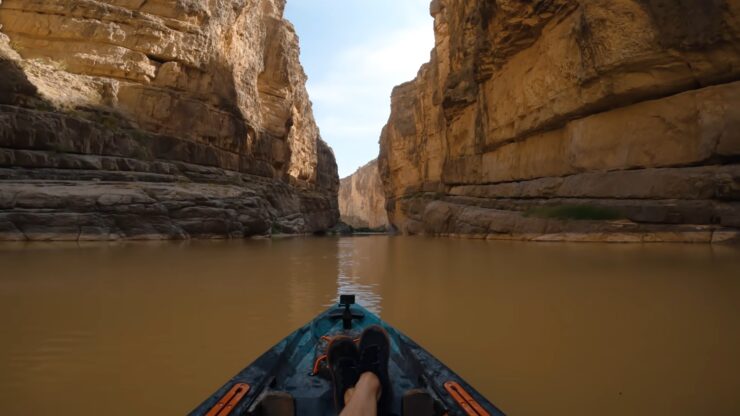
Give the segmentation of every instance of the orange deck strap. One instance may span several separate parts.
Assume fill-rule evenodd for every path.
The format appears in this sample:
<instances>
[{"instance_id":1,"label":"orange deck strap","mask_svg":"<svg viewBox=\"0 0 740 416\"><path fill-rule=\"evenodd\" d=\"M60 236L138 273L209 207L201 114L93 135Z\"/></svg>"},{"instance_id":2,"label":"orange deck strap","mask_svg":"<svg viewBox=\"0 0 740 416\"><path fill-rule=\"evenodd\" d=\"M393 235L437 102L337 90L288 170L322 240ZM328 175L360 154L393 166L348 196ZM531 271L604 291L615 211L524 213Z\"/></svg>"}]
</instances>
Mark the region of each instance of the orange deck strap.
<instances>
[{"instance_id":1,"label":"orange deck strap","mask_svg":"<svg viewBox=\"0 0 740 416\"><path fill-rule=\"evenodd\" d=\"M490 416L490 414L458 383L453 381L449 381L444 384L445 389L469 416Z\"/></svg>"},{"instance_id":2,"label":"orange deck strap","mask_svg":"<svg viewBox=\"0 0 740 416\"><path fill-rule=\"evenodd\" d=\"M206 416L228 416L234 408L243 397L247 394L250 389L249 385L245 383L237 383L209 410Z\"/></svg>"},{"instance_id":3,"label":"orange deck strap","mask_svg":"<svg viewBox=\"0 0 740 416\"><path fill-rule=\"evenodd\" d=\"M318 374L320 365L321 362L327 359L328 356L325 354L320 356L316 359L311 375L314 376Z\"/></svg>"}]
</instances>

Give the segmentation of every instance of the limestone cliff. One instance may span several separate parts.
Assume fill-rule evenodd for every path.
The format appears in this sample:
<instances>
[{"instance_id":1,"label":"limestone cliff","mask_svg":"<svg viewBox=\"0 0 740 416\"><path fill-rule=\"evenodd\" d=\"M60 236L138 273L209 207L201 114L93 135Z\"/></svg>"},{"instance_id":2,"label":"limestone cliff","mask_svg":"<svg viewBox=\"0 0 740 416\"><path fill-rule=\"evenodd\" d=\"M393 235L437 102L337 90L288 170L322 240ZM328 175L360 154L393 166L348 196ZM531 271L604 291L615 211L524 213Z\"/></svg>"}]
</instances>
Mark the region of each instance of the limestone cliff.
<instances>
[{"instance_id":1,"label":"limestone cliff","mask_svg":"<svg viewBox=\"0 0 740 416\"><path fill-rule=\"evenodd\" d=\"M331 150L320 138L305 87L306 77L299 62L298 40L291 24L283 19L284 0L4 0L0 1L0 239L79 239L237 237L280 231L298 233L318 231L332 226L338 218L336 164Z\"/></svg>"},{"instance_id":2,"label":"limestone cliff","mask_svg":"<svg viewBox=\"0 0 740 416\"><path fill-rule=\"evenodd\" d=\"M377 160L373 160L348 177L340 180L339 197L339 208L342 221L356 228L384 228L388 226L388 219L385 207L386 202L382 182L378 170Z\"/></svg>"},{"instance_id":3,"label":"limestone cliff","mask_svg":"<svg viewBox=\"0 0 740 416\"><path fill-rule=\"evenodd\" d=\"M737 238L740 221L740 9L739 0L539 0L528 2L512 0L433 0L431 7L437 40L429 63L422 67L416 79L393 90L392 114L382 134L379 164L391 223L404 232L527 240L720 241Z\"/></svg>"}]
</instances>

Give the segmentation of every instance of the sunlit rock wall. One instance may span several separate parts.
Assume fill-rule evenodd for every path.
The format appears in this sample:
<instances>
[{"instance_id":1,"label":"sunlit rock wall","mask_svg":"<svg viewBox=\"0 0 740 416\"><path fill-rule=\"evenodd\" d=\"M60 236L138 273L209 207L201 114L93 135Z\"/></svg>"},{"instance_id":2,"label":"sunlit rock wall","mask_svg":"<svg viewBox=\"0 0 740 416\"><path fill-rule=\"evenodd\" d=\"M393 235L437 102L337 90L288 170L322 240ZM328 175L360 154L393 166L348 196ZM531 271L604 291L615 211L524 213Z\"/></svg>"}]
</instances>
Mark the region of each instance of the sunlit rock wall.
<instances>
[{"instance_id":1,"label":"sunlit rock wall","mask_svg":"<svg viewBox=\"0 0 740 416\"><path fill-rule=\"evenodd\" d=\"M464 235L493 239L651 241L724 241L736 238L740 219L740 0L540 0L528 2L505 0L435 0L431 4L436 40L430 62L421 68L416 79L393 90L391 117L381 136L380 172L383 179L390 222L404 232L413 234ZM564 207L586 207L589 212L608 212L615 216L610 221L585 218L577 221L538 213L557 212Z\"/></svg>"},{"instance_id":2,"label":"sunlit rock wall","mask_svg":"<svg viewBox=\"0 0 740 416\"><path fill-rule=\"evenodd\" d=\"M298 233L318 231L332 226L338 218L336 165L332 151L320 138L305 87L306 77L299 62L298 39L291 24L282 18L285 0L1 0L0 13L0 239L77 239L239 237L276 231Z\"/></svg>"},{"instance_id":3,"label":"sunlit rock wall","mask_svg":"<svg viewBox=\"0 0 740 416\"><path fill-rule=\"evenodd\" d=\"M356 228L384 228L388 226L388 219L385 207L385 198L383 186L378 170L377 160L373 160L349 176L340 181L339 196L339 208L342 221Z\"/></svg>"}]
</instances>

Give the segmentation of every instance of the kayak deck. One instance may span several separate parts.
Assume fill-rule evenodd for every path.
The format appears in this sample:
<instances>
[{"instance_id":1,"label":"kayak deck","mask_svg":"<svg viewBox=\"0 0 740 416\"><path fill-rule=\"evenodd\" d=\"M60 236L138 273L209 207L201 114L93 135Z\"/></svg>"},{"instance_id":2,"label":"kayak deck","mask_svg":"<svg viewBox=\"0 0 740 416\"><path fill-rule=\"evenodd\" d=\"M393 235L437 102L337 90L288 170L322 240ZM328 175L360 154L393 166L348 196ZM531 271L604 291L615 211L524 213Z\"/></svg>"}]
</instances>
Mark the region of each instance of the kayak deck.
<instances>
[{"instance_id":1,"label":"kayak deck","mask_svg":"<svg viewBox=\"0 0 740 416\"><path fill-rule=\"evenodd\" d=\"M322 357L331 338L340 335L358 338L363 330L372 325L380 325L386 330L391 341L391 355L389 365L389 375L393 383L393 402L391 408L392 414L408 416L412 413L423 413L427 415L504 415L499 410L451 370L402 333L382 321L375 315L360 306L348 303L340 305L345 309L331 308L303 327L288 336L231 379L192 412L192 416L259 415L272 416L311 415L326 415L337 414L334 405L331 379ZM349 329L345 329L348 313L354 315Z\"/></svg>"}]
</instances>

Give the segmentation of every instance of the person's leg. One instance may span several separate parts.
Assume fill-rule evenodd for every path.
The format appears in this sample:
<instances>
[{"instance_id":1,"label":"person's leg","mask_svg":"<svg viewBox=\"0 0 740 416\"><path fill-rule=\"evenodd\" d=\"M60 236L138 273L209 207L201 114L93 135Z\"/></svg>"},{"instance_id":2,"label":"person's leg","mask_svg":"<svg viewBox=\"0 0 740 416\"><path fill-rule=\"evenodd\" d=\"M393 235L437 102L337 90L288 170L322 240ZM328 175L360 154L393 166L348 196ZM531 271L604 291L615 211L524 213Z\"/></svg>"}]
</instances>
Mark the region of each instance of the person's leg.
<instances>
[{"instance_id":1,"label":"person's leg","mask_svg":"<svg viewBox=\"0 0 740 416\"><path fill-rule=\"evenodd\" d=\"M377 416L377 405L381 390L381 385L377 376L369 371L361 375L355 387L347 390L344 397L345 401L345 406L339 416Z\"/></svg>"},{"instance_id":2,"label":"person's leg","mask_svg":"<svg viewBox=\"0 0 740 416\"><path fill-rule=\"evenodd\" d=\"M360 352L359 373L372 372L380 382L381 388L381 392L380 399L378 403L378 414L385 415L389 414L392 401L393 401L392 386L389 374L389 362L391 350L390 339L388 334L380 325L374 325L365 329L361 336L359 346Z\"/></svg>"}]
</instances>

